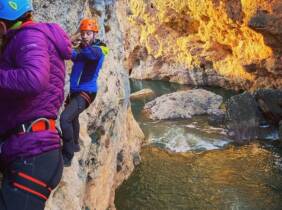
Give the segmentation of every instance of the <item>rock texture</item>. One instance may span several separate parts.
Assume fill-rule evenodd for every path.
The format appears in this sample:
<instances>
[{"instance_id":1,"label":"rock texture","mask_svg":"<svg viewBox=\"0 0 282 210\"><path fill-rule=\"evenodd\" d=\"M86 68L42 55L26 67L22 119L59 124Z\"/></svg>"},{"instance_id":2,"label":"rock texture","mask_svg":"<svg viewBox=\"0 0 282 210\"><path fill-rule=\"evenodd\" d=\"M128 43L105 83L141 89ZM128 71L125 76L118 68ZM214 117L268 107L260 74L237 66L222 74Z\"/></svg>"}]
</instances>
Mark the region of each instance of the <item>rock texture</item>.
<instances>
[{"instance_id":1,"label":"rock texture","mask_svg":"<svg viewBox=\"0 0 282 210\"><path fill-rule=\"evenodd\" d=\"M226 118L225 125L229 131L229 135L239 141L249 140L257 138L258 134L260 120L262 116L260 115L259 108L252 94L248 93L244 93L233 97L227 101L226 106Z\"/></svg>"},{"instance_id":2,"label":"rock texture","mask_svg":"<svg viewBox=\"0 0 282 210\"><path fill-rule=\"evenodd\" d=\"M269 122L274 125L278 125L280 120L282 120L282 90L266 89L260 89L255 92L254 96L257 102L259 107L266 119L268 119Z\"/></svg>"},{"instance_id":3,"label":"rock texture","mask_svg":"<svg viewBox=\"0 0 282 210\"><path fill-rule=\"evenodd\" d=\"M196 89L192 90L184 91L179 91L174 93L168 94L161 96L150 102L145 105L144 110L148 114L150 118L155 120L158 119L162 120L165 119L190 118L195 115L200 115L212 113L217 111L223 100L222 97L211 92L201 89Z\"/></svg>"},{"instance_id":4,"label":"rock texture","mask_svg":"<svg viewBox=\"0 0 282 210\"><path fill-rule=\"evenodd\" d=\"M61 1L55 0L48 0L44 1L40 0L33 0L33 4L35 12L34 14L37 20L40 21L48 21L59 22L62 27L68 31L68 32L73 33L76 31L79 24L79 21L84 15L88 9L88 1L86 0L75 1L73 0L65 0Z\"/></svg>"},{"instance_id":5,"label":"rock texture","mask_svg":"<svg viewBox=\"0 0 282 210\"><path fill-rule=\"evenodd\" d=\"M58 22L71 34L75 32L79 22L82 17L95 17L100 23L100 30L99 37L103 39L110 47L110 54L108 55L99 79L99 86L100 88L94 103L80 118L81 126L80 139L81 151L75 155L71 168L65 168L62 180L59 186L54 191L46 206L46 210L60 210L64 209L73 210L95 209L96 210L115 209L114 204L115 189L128 177L133 170L134 166L140 162L139 152L144 135L132 115L129 101L130 91L128 76L127 72L123 68L121 62L123 59L122 35L119 29L119 24L115 12L115 6L112 1L106 0L92 1L94 0L63 0L59 1L55 0L34 0L34 6L36 11L35 16L37 20Z\"/></svg>"},{"instance_id":6,"label":"rock texture","mask_svg":"<svg viewBox=\"0 0 282 210\"><path fill-rule=\"evenodd\" d=\"M279 123L279 139L281 143L282 146L282 119Z\"/></svg>"},{"instance_id":7,"label":"rock texture","mask_svg":"<svg viewBox=\"0 0 282 210\"><path fill-rule=\"evenodd\" d=\"M242 94L231 97L226 103L226 110L225 125L229 131L229 135L233 136L235 140L243 142L244 141L248 141L256 139L278 139L280 134L280 140L281 138L281 130L282 110L282 90L266 89L261 89L252 94L247 92Z\"/></svg>"},{"instance_id":8,"label":"rock texture","mask_svg":"<svg viewBox=\"0 0 282 210\"><path fill-rule=\"evenodd\" d=\"M282 35L282 0L206 0L200 1L196 0L184 1L178 0L174 1L166 0L123 0L118 2L118 14L125 40L126 57L124 64L133 78L144 79L158 79L194 85L212 85L235 88L252 89L263 87L282 88L281 74L282 64Z\"/></svg>"}]
</instances>

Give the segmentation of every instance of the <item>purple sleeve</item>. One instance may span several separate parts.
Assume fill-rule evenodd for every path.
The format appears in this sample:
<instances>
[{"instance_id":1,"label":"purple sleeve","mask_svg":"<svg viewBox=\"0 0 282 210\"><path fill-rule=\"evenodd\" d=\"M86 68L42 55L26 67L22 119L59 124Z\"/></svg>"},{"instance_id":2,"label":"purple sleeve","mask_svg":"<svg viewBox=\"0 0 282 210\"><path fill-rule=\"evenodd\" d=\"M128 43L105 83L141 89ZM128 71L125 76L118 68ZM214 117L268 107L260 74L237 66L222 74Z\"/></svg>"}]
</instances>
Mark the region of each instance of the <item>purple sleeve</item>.
<instances>
[{"instance_id":1,"label":"purple sleeve","mask_svg":"<svg viewBox=\"0 0 282 210\"><path fill-rule=\"evenodd\" d=\"M18 42L17 46L15 46L14 54L15 58L15 68L4 69L0 69L0 90L8 91L12 94L27 95L36 95L40 93L47 85L49 80L49 73L50 67L48 49L47 41L45 35L38 31L31 30L24 33L19 34L17 38Z\"/></svg>"}]
</instances>

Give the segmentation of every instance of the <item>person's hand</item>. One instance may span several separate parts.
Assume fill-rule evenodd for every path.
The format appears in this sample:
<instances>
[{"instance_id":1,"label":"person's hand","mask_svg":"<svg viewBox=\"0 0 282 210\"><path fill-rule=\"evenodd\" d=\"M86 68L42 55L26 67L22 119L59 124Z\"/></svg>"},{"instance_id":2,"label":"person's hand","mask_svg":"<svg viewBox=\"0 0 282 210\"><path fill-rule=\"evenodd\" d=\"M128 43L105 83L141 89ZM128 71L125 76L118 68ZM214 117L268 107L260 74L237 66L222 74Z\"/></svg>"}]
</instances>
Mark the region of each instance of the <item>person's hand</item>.
<instances>
[{"instance_id":1,"label":"person's hand","mask_svg":"<svg viewBox=\"0 0 282 210\"><path fill-rule=\"evenodd\" d=\"M72 41L73 48L77 48L81 43L81 38L79 33L77 33L71 36L71 43Z\"/></svg>"}]
</instances>

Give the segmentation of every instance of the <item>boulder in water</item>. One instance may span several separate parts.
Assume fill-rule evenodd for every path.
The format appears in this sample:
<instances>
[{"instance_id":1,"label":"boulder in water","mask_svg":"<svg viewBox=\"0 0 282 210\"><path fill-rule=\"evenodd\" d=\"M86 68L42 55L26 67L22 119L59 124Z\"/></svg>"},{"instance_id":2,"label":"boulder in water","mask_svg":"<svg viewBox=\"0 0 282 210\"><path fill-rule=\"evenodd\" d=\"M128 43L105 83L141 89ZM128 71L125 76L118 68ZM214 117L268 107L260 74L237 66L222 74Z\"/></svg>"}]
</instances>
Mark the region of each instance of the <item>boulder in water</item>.
<instances>
[{"instance_id":1,"label":"boulder in water","mask_svg":"<svg viewBox=\"0 0 282 210\"><path fill-rule=\"evenodd\" d=\"M223 126L225 119L225 112L223 110L219 109L209 114L208 120L208 124L215 127L219 127Z\"/></svg>"},{"instance_id":2,"label":"boulder in water","mask_svg":"<svg viewBox=\"0 0 282 210\"><path fill-rule=\"evenodd\" d=\"M154 91L150 89L142 89L142 90L135 92L130 95L130 99L138 99L147 97L151 97L154 96Z\"/></svg>"},{"instance_id":3,"label":"boulder in water","mask_svg":"<svg viewBox=\"0 0 282 210\"><path fill-rule=\"evenodd\" d=\"M282 144L282 119L279 124L279 139Z\"/></svg>"},{"instance_id":4,"label":"boulder in water","mask_svg":"<svg viewBox=\"0 0 282 210\"><path fill-rule=\"evenodd\" d=\"M231 97L226 103L226 113L225 126L227 127L229 135L230 135L238 141L242 141L246 140L255 139L257 136L259 126L260 118L261 118L258 106L252 94L245 92L245 93Z\"/></svg>"},{"instance_id":5,"label":"boulder in water","mask_svg":"<svg viewBox=\"0 0 282 210\"><path fill-rule=\"evenodd\" d=\"M200 115L212 113L218 110L223 101L222 97L211 92L203 89L192 89L194 90L181 91L161 96L150 102L145 105L144 109L145 113L147 113L149 118L155 120L174 119L183 118L181 119L190 118L195 115Z\"/></svg>"},{"instance_id":6,"label":"boulder in water","mask_svg":"<svg viewBox=\"0 0 282 210\"><path fill-rule=\"evenodd\" d=\"M262 89L257 91L253 94L245 92L245 93L231 97L226 103L226 114L225 125L229 131L228 133L238 141L248 141L256 139L273 139L273 140L278 138L277 131L278 125L282 118L282 93L280 90L266 89ZM281 137L281 130L280 132L280 139Z\"/></svg>"},{"instance_id":7,"label":"boulder in water","mask_svg":"<svg viewBox=\"0 0 282 210\"><path fill-rule=\"evenodd\" d=\"M277 89L260 89L256 91L254 95L260 109L265 117L268 121L270 123L277 126L280 120L281 122L282 118L282 91Z\"/></svg>"}]
</instances>

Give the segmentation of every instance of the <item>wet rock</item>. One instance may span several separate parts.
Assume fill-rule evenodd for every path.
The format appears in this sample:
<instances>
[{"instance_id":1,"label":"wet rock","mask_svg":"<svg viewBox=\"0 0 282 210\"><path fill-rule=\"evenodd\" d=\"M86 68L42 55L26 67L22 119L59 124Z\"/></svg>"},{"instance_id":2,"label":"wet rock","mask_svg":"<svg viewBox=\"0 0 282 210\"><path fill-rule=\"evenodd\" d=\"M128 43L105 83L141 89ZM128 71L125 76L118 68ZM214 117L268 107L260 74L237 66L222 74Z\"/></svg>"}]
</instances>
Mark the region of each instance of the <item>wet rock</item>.
<instances>
[{"instance_id":1,"label":"wet rock","mask_svg":"<svg viewBox=\"0 0 282 210\"><path fill-rule=\"evenodd\" d=\"M157 119L169 119L186 118L190 118L195 115L201 115L215 112L218 109L222 102L222 97L211 92L203 89L192 89L194 90L181 91L161 96L150 102L145 105L144 111L148 113L149 118L156 120Z\"/></svg>"},{"instance_id":2,"label":"wet rock","mask_svg":"<svg viewBox=\"0 0 282 210\"><path fill-rule=\"evenodd\" d=\"M268 121L270 124L278 126L278 124L282 119L282 92L281 90L269 89L261 89L256 91L254 95L260 109L265 117Z\"/></svg>"},{"instance_id":3,"label":"wet rock","mask_svg":"<svg viewBox=\"0 0 282 210\"><path fill-rule=\"evenodd\" d=\"M252 94L245 92L245 93L231 97L226 103L226 113L225 126L227 127L229 135L231 135L235 140L240 141L248 141L257 138L259 123L261 118L258 106Z\"/></svg>"},{"instance_id":4,"label":"wet rock","mask_svg":"<svg viewBox=\"0 0 282 210\"><path fill-rule=\"evenodd\" d=\"M279 124L279 139L281 143L282 146L282 121L280 121Z\"/></svg>"},{"instance_id":5,"label":"wet rock","mask_svg":"<svg viewBox=\"0 0 282 210\"><path fill-rule=\"evenodd\" d=\"M140 164L141 162L141 157L139 153L134 153L133 156L133 162L134 166L136 166Z\"/></svg>"},{"instance_id":6,"label":"wet rock","mask_svg":"<svg viewBox=\"0 0 282 210\"><path fill-rule=\"evenodd\" d=\"M215 110L215 111L209 114L208 121L209 125L216 127L220 127L223 126L225 119L225 112L222 110Z\"/></svg>"},{"instance_id":7,"label":"wet rock","mask_svg":"<svg viewBox=\"0 0 282 210\"><path fill-rule=\"evenodd\" d=\"M133 93L130 95L130 99L138 99L147 97L151 97L154 96L154 91L150 89L144 89Z\"/></svg>"},{"instance_id":8,"label":"wet rock","mask_svg":"<svg viewBox=\"0 0 282 210\"><path fill-rule=\"evenodd\" d=\"M281 107L280 103L281 99L281 91L277 90L269 89L260 89L253 94L245 92L245 93L235 96L226 102L226 110L225 125L228 130L228 134L232 137L239 142L249 141L257 139L264 140L275 140L279 139L279 135L281 136L278 131L279 123L281 120Z\"/></svg>"}]
</instances>

